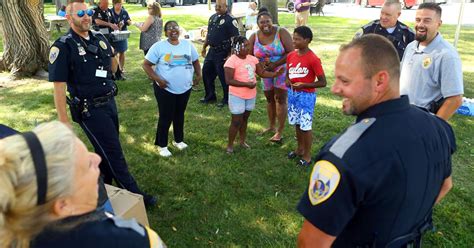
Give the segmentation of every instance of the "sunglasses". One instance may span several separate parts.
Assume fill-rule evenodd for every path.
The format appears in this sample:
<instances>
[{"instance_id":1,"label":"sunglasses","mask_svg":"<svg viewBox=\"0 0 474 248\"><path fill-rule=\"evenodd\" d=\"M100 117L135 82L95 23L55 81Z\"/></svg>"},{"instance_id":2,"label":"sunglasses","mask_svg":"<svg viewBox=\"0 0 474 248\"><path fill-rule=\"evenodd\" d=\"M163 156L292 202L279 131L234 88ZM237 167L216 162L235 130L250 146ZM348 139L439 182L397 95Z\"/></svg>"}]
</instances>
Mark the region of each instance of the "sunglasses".
<instances>
[{"instance_id":1,"label":"sunglasses","mask_svg":"<svg viewBox=\"0 0 474 248\"><path fill-rule=\"evenodd\" d=\"M91 16L95 13L94 12L92 9L88 9L86 10L80 10L76 12L77 16L81 18L86 14L89 16Z\"/></svg>"},{"instance_id":2,"label":"sunglasses","mask_svg":"<svg viewBox=\"0 0 474 248\"><path fill-rule=\"evenodd\" d=\"M177 26L171 26L166 28L166 30L170 31L173 30L179 30L179 26L175 25Z\"/></svg>"}]
</instances>

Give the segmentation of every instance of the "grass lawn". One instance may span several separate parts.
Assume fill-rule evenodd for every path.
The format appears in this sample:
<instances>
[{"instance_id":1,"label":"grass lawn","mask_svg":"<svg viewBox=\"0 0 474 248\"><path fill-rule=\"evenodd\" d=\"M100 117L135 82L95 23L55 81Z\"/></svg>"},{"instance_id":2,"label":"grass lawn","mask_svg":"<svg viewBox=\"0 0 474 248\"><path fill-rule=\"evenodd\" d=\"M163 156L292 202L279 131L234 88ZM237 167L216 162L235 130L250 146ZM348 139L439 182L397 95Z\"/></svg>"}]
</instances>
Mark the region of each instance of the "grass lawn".
<instances>
[{"instance_id":1,"label":"grass lawn","mask_svg":"<svg viewBox=\"0 0 474 248\"><path fill-rule=\"evenodd\" d=\"M117 98L121 123L121 141L131 171L143 189L159 196L159 206L148 211L151 225L170 247L293 247L303 219L294 209L308 183L310 169L300 169L286 158L286 153L295 147L294 130L289 127L285 128L283 145L276 145L266 141L271 137L257 135L267 124L264 94L259 88L256 110L250 116L248 132L248 143L252 146L251 150L238 150L232 155L226 155L225 150L230 113L227 108L219 109L215 105L203 106L197 102L204 95L202 83L197 91L193 91L186 114L185 139L190 148L182 152L171 149L174 155L170 158L162 158L158 156L153 144L157 119L157 109L151 85L141 67L143 52L138 49L139 31L131 26L132 33L127 54L126 68L128 80L117 82L120 89ZM425 247L471 247L474 242L474 162L474 118L456 115L450 121L457 135L458 150L453 159L454 188L435 210L434 217L437 230L424 238ZM334 80L333 69L339 46L351 39L353 35L366 21L317 16L310 18L309 25L315 33L312 48L322 60L329 86L319 91L313 127L314 142L313 149L315 154L323 144L350 124L355 118L343 116L340 110L341 101L328 91ZM0 123L6 124L23 131L33 128L37 123L56 119L52 93L52 84L40 79L29 79L17 87L0 88ZM458 49L463 62L465 96L474 99L474 27L463 27ZM206 25L207 17L185 14L167 14L170 8L163 8L164 21L172 19L188 30ZM144 21L146 9L135 5L125 5L135 21ZM293 15L280 12L278 20L292 31ZM454 37L455 26L443 25L442 30L443 36L451 42ZM88 140L76 124L75 129L83 141ZM47 13L55 12L50 4L46 9ZM219 97L223 93L217 85ZM53 39L61 34L53 33ZM196 44L199 52L202 45Z\"/></svg>"}]
</instances>

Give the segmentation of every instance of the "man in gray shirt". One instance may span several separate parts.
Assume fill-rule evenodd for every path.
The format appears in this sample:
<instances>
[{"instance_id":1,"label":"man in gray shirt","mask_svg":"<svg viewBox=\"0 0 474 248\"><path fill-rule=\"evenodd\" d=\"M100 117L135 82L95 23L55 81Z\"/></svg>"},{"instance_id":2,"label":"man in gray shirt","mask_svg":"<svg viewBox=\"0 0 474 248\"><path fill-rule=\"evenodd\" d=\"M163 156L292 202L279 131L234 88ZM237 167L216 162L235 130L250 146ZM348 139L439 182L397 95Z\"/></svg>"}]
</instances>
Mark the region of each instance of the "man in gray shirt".
<instances>
[{"instance_id":1,"label":"man in gray shirt","mask_svg":"<svg viewBox=\"0 0 474 248\"><path fill-rule=\"evenodd\" d=\"M418 8L416 15L415 29L416 33L415 40L407 46L401 64L400 93L409 96L410 103L429 110L441 118L447 120L452 116L462 103L463 85L463 78L460 58L456 50L446 41L442 37L438 30L442 23L441 18L441 8L434 3L423 3Z\"/></svg>"}]
</instances>

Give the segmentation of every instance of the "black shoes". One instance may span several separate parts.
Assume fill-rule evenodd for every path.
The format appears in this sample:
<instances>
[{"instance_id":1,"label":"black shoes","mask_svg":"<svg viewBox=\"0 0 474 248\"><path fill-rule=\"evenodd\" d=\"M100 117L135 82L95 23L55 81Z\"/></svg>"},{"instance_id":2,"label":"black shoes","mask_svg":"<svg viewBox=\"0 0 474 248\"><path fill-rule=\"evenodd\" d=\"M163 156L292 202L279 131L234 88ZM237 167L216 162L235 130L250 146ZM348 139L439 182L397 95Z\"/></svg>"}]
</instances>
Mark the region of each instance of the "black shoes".
<instances>
[{"instance_id":1,"label":"black shoes","mask_svg":"<svg viewBox=\"0 0 474 248\"><path fill-rule=\"evenodd\" d=\"M201 98L200 101L200 103L207 104L211 103L215 103L217 101L216 98Z\"/></svg>"},{"instance_id":2,"label":"black shoes","mask_svg":"<svg viewBox=\"0 0 474 248\"><path fill-rule=\"evenodd\" d=\"M144 203L146 208L148 208L156 206L158 201L157 202L157 197L151 195L145 194L143 194Z\"/></svg>"}]
</instances>

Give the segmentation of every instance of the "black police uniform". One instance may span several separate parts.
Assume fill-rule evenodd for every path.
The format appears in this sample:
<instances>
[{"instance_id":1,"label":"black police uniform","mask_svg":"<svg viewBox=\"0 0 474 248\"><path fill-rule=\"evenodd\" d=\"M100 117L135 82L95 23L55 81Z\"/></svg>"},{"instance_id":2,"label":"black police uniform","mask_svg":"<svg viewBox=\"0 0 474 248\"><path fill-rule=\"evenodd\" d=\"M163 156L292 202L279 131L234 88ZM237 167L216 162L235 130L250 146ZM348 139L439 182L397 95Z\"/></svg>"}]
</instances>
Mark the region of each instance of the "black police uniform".
<instances>
[{"instance_id":1,"label":"black police uniform","mask_svg":"<svg viewBox=\"0 0 474 248\"><path fill-rule=\"evenodd\" d=\"M109 32L108 33L112 32L113 30L107 26L104 26L96 24L95 20L98 19L107 22L112 23L113 18L112 15L112 14L109 9L103 10L98 6L95 8L94 9L94 13L92 17L92 21L94 29L94 30L99 31L102 29L106 30L105 29ZM104 34L108 34L105 32L101 32Z\"/></svg>"},{"instance_id":2,"label":"black police uniform","mask_svg":"<svg viewBox=\"0 0 474 248\"><path fill-rule=\"evenodd\" d=\"M153 248L166 247L158 235L152 230L137 223L134 219L130 220L125 220L118 217L108 217L102 212L92 212L82 215L69 217L52 223L45 228L31 243L31 248L85 248L103 248L107 247L124 248Z\"/></svg>"},{"instance_id":3,"label":"black police uniform","mask_svg":"<svg viewBox=\"0 0 474 248\"><path fill-rule=\"evenodd\" d=\"M210 47L204 62L202 70L204 86L205 86L205 95L203 100L204 102L216 100L214 81L218 75L223 89L224 95L222 103L227 104L228 100L228 86L225 80L224 65L226 57L230 54L231 48L231 37L238 36L239 32L237 26L237 21L229 14L219 15L216 13L211 16L208 22L208 33L206 38L209 46Z\"/></svg>"},{"instance_id":4,"label":"black police uniform","mask_svg":"<svg viewBox=\"0 0 474 248\"><path fill-rule=\"evenodd\" d=\"M71 29L69 33L55 41L50 50L49 62L49 82L66 82L71 101L69 103L73 121L77 122L85 132L95 149L102 159L99 166L105 183L111 184L113 177L119 185L132 192L144 195L145 203L152 197L143 193L138 187L136 182L129 172L119 140L119 123L117 109L114 97L118 91L116 85L112 78L111 64L112 50L110 45L102 34L89 32L89 40L83 39Z\"/></svg>"},{"instance_id":5,"label":"black police uniform","mask_svg":"<svg viewBox=\"0 0 474 248\"><path fill-rule=\"evenodd\" d=\"M455 138L451 127L443 120L429 113L410 105L406 95L401 98L387 101L371 107L359 115L356 122L342 134L334 138L323 147L317 157L308 188L303 195L297 209L313 225L327 234L337 237L332 247L384 247L396 238L407 234L416 233L412 238L400 240L404 244L421 235L416 232L431 221L431 212L444 180L451 175L451 155L455 149ZM402 247L401 243L392 244L396 247Z\"/></svg>"},{"instance_id":6,"label":"black police uniform","mask_svg":"<svg viewBox=\"0 0 474 248\"><path fill-rule=\"evenodd\" d=\"M400 60L402 59L406 46L415 39L415 33L406 25L398 21L397 22L394 30L391 34L384 28L380 24L380 20L375 20L362 27L363 34L368 34L373 33L381 35L387 38L392 42L398 53Z\"/></svg>"}]
</instances>

